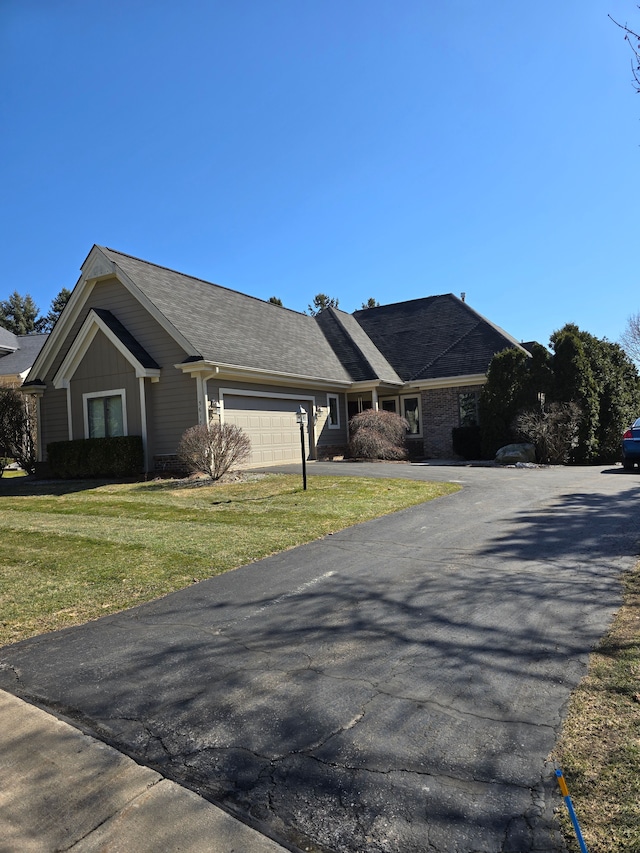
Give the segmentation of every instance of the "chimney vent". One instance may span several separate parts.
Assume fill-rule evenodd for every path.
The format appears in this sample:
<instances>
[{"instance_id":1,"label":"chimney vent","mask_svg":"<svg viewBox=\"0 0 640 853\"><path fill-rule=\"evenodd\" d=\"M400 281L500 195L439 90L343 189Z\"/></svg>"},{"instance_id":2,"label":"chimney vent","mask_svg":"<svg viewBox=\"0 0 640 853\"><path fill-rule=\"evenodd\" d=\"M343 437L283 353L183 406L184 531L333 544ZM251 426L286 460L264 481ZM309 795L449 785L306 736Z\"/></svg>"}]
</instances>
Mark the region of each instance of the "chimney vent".
<instances>
[{"instance_id":1,"label":"chimney vent","mask_svg":"<svg viewBox=\"0 0 640 853\"><path fill-rule=\"evenodd\" d=\"M466 300L466 292L461 292L461 301L464 303Z\"/></svg>"}]
</instances>

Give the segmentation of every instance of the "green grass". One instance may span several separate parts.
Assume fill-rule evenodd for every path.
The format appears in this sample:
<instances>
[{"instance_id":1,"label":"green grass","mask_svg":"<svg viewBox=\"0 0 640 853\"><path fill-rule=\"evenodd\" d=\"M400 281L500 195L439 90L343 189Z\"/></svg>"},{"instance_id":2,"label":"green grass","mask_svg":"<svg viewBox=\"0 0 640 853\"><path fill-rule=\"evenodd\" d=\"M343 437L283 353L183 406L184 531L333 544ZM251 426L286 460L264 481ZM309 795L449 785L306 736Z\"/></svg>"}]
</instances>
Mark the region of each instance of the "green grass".
<instances>
[{"instance_id":1,"label":"green grass","mask_svg":"<svg viewBox=\"0 0 640 853\"><path fill-rule=\"evenodd\" d=\"M634 571L625 576L624 604L618 613L610 630L591 657L588 673L572 695L561 737L554 756L562 766L587 848L592 853L627 853L640 850L640 563ZM568 816L563 808L561 815L562 828L569 851L580 851Z\"/></svg>"},{"instance_id":2,"label":"green grass","mask_svg":"<svg viewBox=\"0 0 640 853\"><path fill-rule=\"evenodd\" d=\"M310 477L308 490L303 493L299 476L272 474L248 483L195 485L173 481L127 484L100 483L83 481L40 484L21 478L0 481L0 645L74 624L147 601L190 584L358 523L459 490L457 485L354 477Z\"/></svg>"}]
</instances>

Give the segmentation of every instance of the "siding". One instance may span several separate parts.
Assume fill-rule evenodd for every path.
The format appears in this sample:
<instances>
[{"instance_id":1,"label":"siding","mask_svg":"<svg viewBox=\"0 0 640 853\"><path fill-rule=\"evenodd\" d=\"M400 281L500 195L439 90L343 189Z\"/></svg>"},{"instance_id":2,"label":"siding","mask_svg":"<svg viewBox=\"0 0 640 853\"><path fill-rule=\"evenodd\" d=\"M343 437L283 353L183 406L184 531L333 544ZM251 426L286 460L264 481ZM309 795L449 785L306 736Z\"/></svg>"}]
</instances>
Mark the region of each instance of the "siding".
<instances>
[{"instance_id":1,"label":"siding","mask_svg":"<svg viewBox=\"0 0 640 853\"><path fill-rule=\"evenodd\" d=\"M48 385L41 402L41 435L43 452L45 459L47 444L59 441L69 440L67 412L67 393L65 389L57 390Z\"/></svg>"},{"instance_id":2,"label":"siding","mask_svg":"<svg viewBox=\"0 0 640 853\"><path fill-rule=\"evenodd\" d=\"M142 429L139 399L139 385L133 368L125 358L113 345L102 332L98 332L70 383L73 417L73 438L88 438L84 431L83 393L114 390L124 388L126 395L127 430L129 435L141 435Z\"/></svg>"},{"instance_id":3,"label":"siding","mask_svg":"<svg viewBox=\"0 0 640 853\"><path fill-rule=\"evenodd\" d=\"M42 424L43 448L50 441L68 439L66 404L66 391L57 391L51 387L52 380L79 331L91 308L102 308L111 311L160 366L161 374L158 382L145 381L149 454L174 453L181 436L188 427L197 423L197 382L174 367L185 359L185 352L116 278L99 282L95 285L73 326L59 350L51 368L43 379L47 385L42 402ZM91 354L91 346L86 356L89 360L86 365L81 365L72 380L74 419L74 437L84 436L82 405L82 392L105 389L105 385L89 388L90 383L81 385L97 367L97 354ZM131 368L124 358L136 388L125 383L113 384L109 388L126 387L128 416L130 404L135 401L136 433L130 429L131 434L140 433L139 386ZM114 356L123 357L111 346L112 352L107 356L110 366L102 377L124 375Z\"/></svg>"}]
</instances>

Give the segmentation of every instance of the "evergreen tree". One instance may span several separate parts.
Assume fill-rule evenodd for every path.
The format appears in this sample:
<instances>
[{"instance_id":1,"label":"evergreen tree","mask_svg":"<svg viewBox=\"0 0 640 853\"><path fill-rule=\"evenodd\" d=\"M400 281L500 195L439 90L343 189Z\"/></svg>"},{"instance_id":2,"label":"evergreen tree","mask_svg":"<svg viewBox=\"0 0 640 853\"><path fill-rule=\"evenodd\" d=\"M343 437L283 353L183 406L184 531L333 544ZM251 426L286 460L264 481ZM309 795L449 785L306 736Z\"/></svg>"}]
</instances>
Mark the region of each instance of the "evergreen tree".
<instances>
[{"instance_id":1,"label":"evergreen tree","mask_svg":"<svg viewBox=\"0 0 640 853\"><path fill-rule=\"evenodd\" d=\"M50 332L68 301L71 295L71 291L67 288L63 287L54 300L52 300L49 312L44 319L43 331Z\"/></svg>"},{"instance_id":2,"label":"evergreen tree","mask_svg":"<svg viewBox=\"0 0 640 853\"><path fill-rule=\"evenodd\" d=\"M480 414L483 456L492 457L499 447L517 438L516 416L526 413L548 415L554 406L567 407L573 404L578 416L577 444L571 447L569 461L578 463L609 462L619 459L621 434L640 413L640 379L635 366L620 346L582 331L574 324L567 324L551 336L552 354L540 345L533 345L531 359L515 348L497 354L492 360L480 400Z\"/></svg>"},{"instance_id":3,"label":"evergreen tree","mask_svg":"<svg viewBox=\"0 0 640 853\"><path fill-rule=\"evenodd\" d=\"M15 290L7 300L0 301L0 325L17 335L24 335L43 332L46 322L45 318L38 318L39 310L29 293L24 298Z\"/></svg>"},{"instance_id":4,"label":"evergreen tree","mask_svg":"<svg viewBox=\"0 0 640 853\"><path fill-rule=\"evenodd\" d=\"M479 416L481 427L481 444L483 457L492 458L500 447L512 442L515 438L512 425L517 414L529 401L528 364L529 358L525 352L514 347L503 351L494 356L489 367L487 378L479 402Z\"/></svg>"},{"instance_id":5,"label":"evergreen tree","mask_svg":"<svg viewBox=\"0 0 640 853\"><path fill-rule=\"evenodd\" d=\"M579 329L573 324L568 324L562 329L554 333L551 338L551 345L554 351L553 359L554 385L553 395L556 401L577 403L581 410L581 416L578 437L578 445L574 451L572 462L585 463L596 461L598 453L599 404L597 383L592 368L592 361L589 357Z\"/></svg>"},{"instance_id":6,"label":"evergreen tree","mask_svg":"<svg viewBox=\"0 0 640 853\"><path fill-rule=\"evenodd\" d=\"M314 298L312 304L308 305L308 312L313 316L315 316L327 308L330 307L338 308L339 302L337 298L330 297L323 293L319 293Z\"/></svg>"}]
</instances>

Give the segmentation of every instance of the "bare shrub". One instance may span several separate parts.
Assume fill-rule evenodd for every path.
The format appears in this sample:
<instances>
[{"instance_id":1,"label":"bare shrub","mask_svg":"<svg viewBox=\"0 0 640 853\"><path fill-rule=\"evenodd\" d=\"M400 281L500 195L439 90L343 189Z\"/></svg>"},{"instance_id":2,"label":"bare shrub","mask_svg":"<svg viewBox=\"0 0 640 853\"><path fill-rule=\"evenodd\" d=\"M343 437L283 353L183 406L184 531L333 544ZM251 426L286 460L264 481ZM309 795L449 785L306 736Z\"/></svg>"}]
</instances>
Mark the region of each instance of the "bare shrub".
<instances>
[{"instance_id":1,"label":"bare shrub","mask_svg":"<svg viewBox=\"0 0 640 853\"><path fill-rule=\"evenodd\" d=\"M183 434L177 450L177 455L190 471L207 474L214 480L220 479L232 466L246 461L250 455L251 445L249 437L237 425L213 423L208 425L197 425L190 428Z\"/></svg>"},{"instance_id":2,"label":"bare shrub","mask_svg":"<svg viewBox=\"0 0 640 853\"><path fill-rule=\"evenodd\" d=\"M515 428L521 436L535 445L538 461L553 464L565 464L570 460L572 452L579 442L579 430L582 413L580 406L574 402L563 403L554 402L545 407L523 411L515 418Z\"/></svg>"},{"instance_id":3,"label":"bare shrub","mask_svg":"<svg viewBox=\"0 0 640 853\"><path fill-rule=\"evenodd\" d=\"M36 453L36 405L33 397L24 395L16 389L10 388L0 388L0 456L14 458L27 473L33 473L35 469Z\"/></svg>"},{"instance_id":4,"label":"bare shrub","mask_svg":"<svg viewBox=\"0 0 640 853\"><path fill-rule=\"evenodd\" d=\"M388 460L400 460L407 458L406 439L406 434L409 427L408 421L395 413L370 409L354 416L349 423L349 448L351 456L358 458Z\"/></svg>"}]
</instances>

